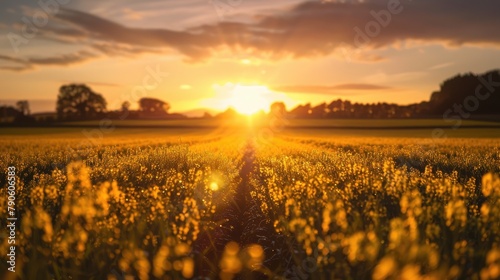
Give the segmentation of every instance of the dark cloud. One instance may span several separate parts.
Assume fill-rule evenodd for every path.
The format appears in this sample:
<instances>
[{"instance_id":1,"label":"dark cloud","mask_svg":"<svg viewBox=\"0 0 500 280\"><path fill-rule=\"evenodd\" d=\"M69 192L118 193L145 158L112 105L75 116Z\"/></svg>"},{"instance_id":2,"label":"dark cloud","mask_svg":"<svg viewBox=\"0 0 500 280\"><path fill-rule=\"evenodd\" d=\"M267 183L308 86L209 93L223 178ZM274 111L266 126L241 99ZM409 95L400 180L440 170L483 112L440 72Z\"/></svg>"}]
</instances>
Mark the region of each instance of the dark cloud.
<instances>
[{"instance_id":1,"label":"dark cloud","mask_svg":"<svg viewBox=\"0 0 500 280\"><path fill-rule=\"evenodd\" d=\"M0 69L3 70L11 71L16 72L21 72L32 69L34 68L28 65L24 65L22 66L0 66Z\"/></svg>"},{"instance_id":2,"label":"dark cloud","mask_svg":"<svg viewBox=\"0 0 500 280\"><path fill-rule=\"evenodd\" d=\"M165 29L153 29L133 28L127 27L93 15L79 11L71 10L64 10L57 15L58 19L69 23L77 28L85 30L92 41L101 43L93 43L94 47L109 54L109 47L114 48L114 46L109 44L125 44L137 47L143 47L139 50L145 50L144 47L151 49L148 51L154 51L154 48L174 48L188 57L195 59L199 59L207 55L205 50L215 43L204 34L198 34L187 32L174 31ZM131 47L129 53L136 53L138 49ZM102 46L109 46L104 50Z\"/></svg>"},{"instance_id":3,"label":"dark cloud","mask_svg":"<svg viewBox=\"0 0 500 280\"><path fill-rule=\"evenodd\" d=\"M97 56L95 54L85 51L81 51L73 54L66 54L58 56L42 58L30 58L27 62L34 65L68 65L85 61L92 58L94 58Z\"/></svg>"},{"instance_id":4,"label":"dark cloud","mask_svg":"<svg viewBox=\"0 0 500 280\"><path fill-rule=\"evenodd\" d=\"M297 85L279 86L275 86L270 89L280 92L293 93L301 93L324 94L338 94L339 91L343 91L354 90L360 91L383 90L387 90L392 89L391 87L369 84L342 84L338 85L331 86L313 85Z\"/></svg>"},{"instance_id":5,"label":"dark cloud","mask_svg":"<svg viewBox=\"0 0 500 280\"><path fill-rule=\"evenodd\" d=\"M149 53L164 53L168 51L167 49L152 48L142 47L133 46L128 44L106 43L95 43L90 46L94 49L106 55L111 56L119 56L132 57L136 56L140 54Z\"/></svg>"},{"instance_id":6,"label":"dark cloud","mask_svg":"<svg viewBox=\"0 0 500 280\"><path fill-rule=\"evenodd\" d=\"M93 58L97 58L96 54L86 51L81 51L71 54L65 54L57 56L47 57L34 57L25 59L21 59L2 55L0 55L0 59L11 63L5 66L0 66L0 69L15 71L21 71L30 70L36 68L36 66L65 66L78 63L81 63Z\"/></svg>"},{"instance_id":7,"label":"dark cloud","mask_svg":"<svg viewBox=\"0 0 500 280\"><path fill-rule=\"evenodd\" d=\"M498 14L500 7L500 1L440 0L414 0L393 0L335 1L323 3L319 0L299 4L285 11L276 11L262 15L255 15L254 22L222 22L194 27L183 31L177 31L161 28L140 28L128 27L82 11L64 9L56 15L56 23L61 26L51 26L44 36L48 39L72 42L92 48L95 52L110 55L126 56L141 53L164 53L173 50L181 54L189 61L202 61L214 56L223 49L269 59L292 58L307 58L335 54L352 59L376 62L384 58L368 51L411 41L459 46L465 44L500 46L500 18ZM391 15L388 11L388 3L395 3L400 13ZM79 62L79 59L66 57L61 60ZM378 23L374 15L378 15L386 22ZM84 56L80 55L81 59L89 59ZM365 35L359 35L359 29Z\"/></svg>"},{"instance_id":8,"label":"dark cloud","mask_svg":"<svg viewBox=\"0 0 500 280\"><path fill-rule=\"evenodd\" d=\"M4 55L0 55L0 60L11 62L17 63L21 63L25 62L23 60L8 56Z\"/></svg>"}]
</instances>

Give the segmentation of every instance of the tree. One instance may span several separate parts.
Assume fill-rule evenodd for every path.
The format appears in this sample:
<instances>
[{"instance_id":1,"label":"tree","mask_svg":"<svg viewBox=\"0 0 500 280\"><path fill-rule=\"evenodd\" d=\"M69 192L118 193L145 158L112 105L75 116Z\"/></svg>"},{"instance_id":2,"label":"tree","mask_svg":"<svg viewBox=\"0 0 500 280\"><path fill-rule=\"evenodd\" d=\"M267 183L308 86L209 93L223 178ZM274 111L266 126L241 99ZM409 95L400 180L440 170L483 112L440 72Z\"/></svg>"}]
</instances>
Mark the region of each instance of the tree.
<instances>
[{"instance_id":1,"label":"tree","mask_svg":"<svg viewBox=\"0 0 500 280\"><path fill-rule=\"evenodd\" d=\"M304 105L299 105L290 111L290 115L296 118L306 118L310 116L311 110L311 105L312 104L308 103Z\"/></svg>"},{"instance_id":2,"label":"tree","mask_svg":"<svg viewBox=\"0 0 500 280\"><path fill-rule=\"evenodd\" d=\"M85 119L95 117L99 114L105 112L107 103L103 96L100 94L93 92L90 88L83 84L71 84L62 86L60 89L57 102L57 114L60 119L71 118Z\"/></svg>"},{"instance_id":3,"label":"tree","mask_svg":"<svg viewBox=\"0 0 500 280\"><path fill-rule=\"evenodd\" d=\"M128 112L131 105L129 101L124 101L121 106L121 111L124 112Z\"/></svg>"},{"instance_id":4,"label":"tree","mask_svg":"<svg viewBox=\"0 0 500 280\"><path fill-rule=\"evenodd\" d=\"M30 115L30 113L29 102L26 100L21 100L16 103L17 110L18 109L21 113L22 115L26 116Z\"/></svg>"},{"instance_id":5,"label":"tree","mask_svg":"<svg viewBox=\"0 0 500 280\"><path fill-rule=\"evenodd\" d=\"M311 108L309 113L310 117L315 118L322 118L326 116L327 112L327 104L325 103L323 103Z\"/></svg>"},{"instance_id":6,"label":"tree","mask_svg":"<svg viewBox=\"0 0 500 280\"><path fill-rule=\"evenodd\" d=\"M497 81L500 80L500 70L494 70L478 75L471 73L455 76L443 82L440 87L440 90L432 93L429 103L431 113L439 115L447 115L448 117L459 118L469 114L498 114L498 108L500 104L500 95L495 94Z\"/></svg>"},{"instance_id":7,"label":"tree","mask_svg":"<svg viewBox=\"0 0 500 280\"><path fill-rule=\"evenodd\" d=\"M147 116L166 116L168 113L169 108L170 110L170 105L167 103L161 100L153 98L140 98L139 103L140 109L143 114Z\"/></svg>"},{"instance_id":8,"label":"tree","mask_svg":"<svg viewBox=\"0 0 500 280\"><path fill-rule=\"evenodd\" d=\"M282 117L287 113L285 104L282 102L273 102L270 107L270 111L271 115L278 117Z\"/></svg>"},{"instance_id":9,"label":"tree","mask_svg":"<svg viewBox=\"0 0 500 280\"><path fill-rule=\"evenodd\" d=\"M241 117L241 116L237 111L232 108L228 108L227 110L223 112L216 115L215 118L222 119L237 119Z\"/></svg>"},{"instance_id":10,"label":"tree","mask_svg":"<svg viewBox=\"0 0 500 280\"><path fill-rule=\"evenodd\" d=\"M20 117L21 113L15 108L11 106L0 106L0 123L7 123L12 122L18 118Z\"/></svg>"}]
</instances>

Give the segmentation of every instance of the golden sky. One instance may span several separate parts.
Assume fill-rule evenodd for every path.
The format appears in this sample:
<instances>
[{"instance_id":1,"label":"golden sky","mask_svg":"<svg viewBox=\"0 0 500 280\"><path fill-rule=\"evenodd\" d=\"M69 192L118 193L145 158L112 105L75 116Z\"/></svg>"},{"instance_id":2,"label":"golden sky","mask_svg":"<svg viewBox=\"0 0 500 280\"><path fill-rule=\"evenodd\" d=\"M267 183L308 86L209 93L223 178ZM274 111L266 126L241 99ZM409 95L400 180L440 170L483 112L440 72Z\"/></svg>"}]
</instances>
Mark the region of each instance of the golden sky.
<instances>
[{"instance_id":1,"label":"golden sky","mask_svg":"<svg viewBox=\"0 0 500 280\"><path fill-rule=\"evenodd\" d=\"M443 80L459 73L472 72L480 73L500 67L499 1L444 0L440 1L426 0L305 1L227 0L142 1L118 0L85 1L73 0L41 0L42 6L36 1L21 0L0 2L0 104L26 98L44 106L32 104L33 111L50 110L49 100L55 100L60 86L69 83L84 83L105 96L111 109L117 109L123 100L135 104L138 96L154 97L170 102L173 111L179 112L199 108L222 110L229 106L241 106L254 99L264 104L282 99L289 108L300 103L318 104L340 98L358 102L387 102L405 104L427 100Z\"/></svg>"}]
</instances>

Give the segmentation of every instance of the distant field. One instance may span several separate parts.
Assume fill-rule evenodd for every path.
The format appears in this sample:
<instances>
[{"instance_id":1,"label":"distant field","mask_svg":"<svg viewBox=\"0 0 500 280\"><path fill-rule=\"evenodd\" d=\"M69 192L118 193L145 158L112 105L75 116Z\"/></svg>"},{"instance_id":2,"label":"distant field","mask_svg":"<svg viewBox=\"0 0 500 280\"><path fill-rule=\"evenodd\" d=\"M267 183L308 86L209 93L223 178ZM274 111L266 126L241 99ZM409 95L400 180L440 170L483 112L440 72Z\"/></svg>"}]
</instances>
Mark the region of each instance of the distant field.
<instances>
[{"instance_id":1,"label":"distant field","mask_svg":"<svg viewBox=\"0 0 500 280\"><path fill-rule=\"evenodd\" d=\"M391 138L395 137L404 138L433 138L433 132L434 128L406 129L355 129L357 128L349 129L327 129L309 128L307 129L290 129L282 131L278 135L283 135L301 137L318 137L316 138L326 137L387 137ZM455 129L443 129L444 134L448 138L500 138L500 129L492 128L466 128ZM446 138L444 137L435 137L438 138Z\"/></svg>"},{"instance_id":2,"label":"distant field","mask_svg":"<svg viewBox=\"0 0 500 280\"><path fill-rule=\"evenodd\" d=\"M125 136L150 135L157 134L163 136L197 135L202 136L222 132L229 133L236 130L246 130L250 128L256 132L260 130L272 131L273 136L282 134L309 137L332 137L351 136L374 137L409 137L432 138L434 129L443 129L446 137L475 138L495 138L500 137L500 123L496 122L464 120L461 126L457 129L453 129L452 124L439 119L403 120L334 120L316 119L308 120L302 119L286 120L284 130L279 127L272 127L268 121L253 122L253 128L248 120L222 120L190 119L186 120L120 120L112 122L113 129L107 131L105 126L101 130L99 121L94 121L63 123L58 127L31 127L27 128L13 127L6 127L0 128L0 134L4 137L20 135L44 135L48 137L84 137L90 133L95 136L95 129L102 131L104 138Z\"/></svg>"},{"instance_id":3,"label":"distant field","mask_svg":"<svg viewBox=\"0 0 500 280\"><path fill-rule=\"evenodd\" d=\"M282 123L291 128L300 127L323 128L323 127L342 128L407 128L435 127L450 128L456 123L452 122L447 122L442 119L406 119L384 120L348 119L292 119L288 120L283 120ZM195 127L199 128L206 127L233 126L239 126L246 124L246 120L231 120L209 119L188 119L184 120L112 120L113 125L117 127L133 127L137 126L152 127ZM485 121L463 120L460 127L500 127L500 122ZM83 122L74 122L62 123L62 125L77 126L99 126L99 121L85 121ZM267 121L252 121L260 125L268 125Z\"/></svg>"},{"instance_id":4,"label":"distant field","mask_svg":"<svg viewBox=\"0 0 500 280\"><path fill-rule=\"evenodd\" d=\"M326 119L314 119L310 120L306 119L297 119L291 120L286 124L290 127L331 127L344 128L348 127L357 128L406 128L436 127L445 128L450 128L456 123L452 122L447 122L442 119L399 119L389 120L385 119L381 120L351 119L344 120ZM463 120L460 127L468 127L489 126L500 127L500 123L496 122L467 120Z\"/></svg>"},{"instance_id":5,"label":"distant field","mask_svg":"<svg viewBox=\"0 0 500 280\"><path fill-rule=\"evenodd\" d=\"M7 141L9 139L19 141L23 140L30 141L34 139L83 139L90 138L102 140L108 140L113 141L122 138L138 139L145 138L168 138L201 137L205 138L215 134L219 135L225 132L217 129L174 129L158 128L154 129L148 128L117 128L111 131L106 132L95 128L69 127L57 127L53 128L0 128L0 136Z\"/></svg>"},{"instance_id":6,"label":"distant field","mask_svg":"<svg viewBox=\"0 0 500 280\"><path fill-rule=\"evenodd\" d=\"M141 126L148 127L161 127L170 126L193 127L208 127L217 126L228 122L225 122L219 120L201 119L188 119L184 120L112 120L112 124L117 127L130 127L134 126L141 127ZM77 122L71 122L63 123L60 125L77 126L97 126L101 125L99 121L81 121ZM234 122L230 122L228 123L236 123Z\"/></svg>"}]
</instances>

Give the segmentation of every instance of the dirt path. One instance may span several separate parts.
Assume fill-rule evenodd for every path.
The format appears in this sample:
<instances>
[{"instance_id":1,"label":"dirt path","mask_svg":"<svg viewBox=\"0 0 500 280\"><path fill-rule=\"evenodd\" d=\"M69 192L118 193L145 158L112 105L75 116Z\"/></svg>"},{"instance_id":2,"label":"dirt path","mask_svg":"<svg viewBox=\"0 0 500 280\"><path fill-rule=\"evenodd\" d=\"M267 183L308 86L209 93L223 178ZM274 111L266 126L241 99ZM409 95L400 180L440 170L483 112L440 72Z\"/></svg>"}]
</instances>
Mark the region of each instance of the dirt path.
<instances>
[{"instance_id":1,"label":"dirt path","mask_svg":"<svg viewBox=\"0 0 500 280\"><path fill-rule=\"evenodd\" d=\"M239 174L242 182L237 186L236 194L228 200L225 204L218 207L214 216L214 220L219 226L212 230L202 231L193 246L195 254L196 270L195 275L200 279L218 279L219 271L218 265L225 247L227 243L233 241L238 243L242 249L251 244L258 244L263 247L265 255L265 260L264 265L272 271L283 270L288 262L286 261L288 248L284 238L279 237L274 230L270 220L261 212L260 205L252 198L250 193L251 189L250 177L255 164L255 146L252 139L249 139L244 150L243 163ZM257 272L244 269L236 279L269 279L264 274Z\"/></svg>"},{"instance_id":2,"label":"dirt path","mask_svg":"<svg viewBox=\"0 0 500 280\"><path fill-rule=\"evenodd\" d=\"M247 208L248 184L250 174L253 168L254 154L253 145L247 144L244 150L243 163L240 171L241 183L237 186L235 195L226 199L223 203L216 208L216 213L214 213L214 220L218 226L210 230L204 230L199 234L198 238L193 245L193 249L195 254L196 269L195 275L200 279L217 279L219 274L219 269L218 265L225 247L227 243L233 241L238 243L242 248L242 237L245 226L244 223L244 213Z\"/></svg>"}]
</instances>

